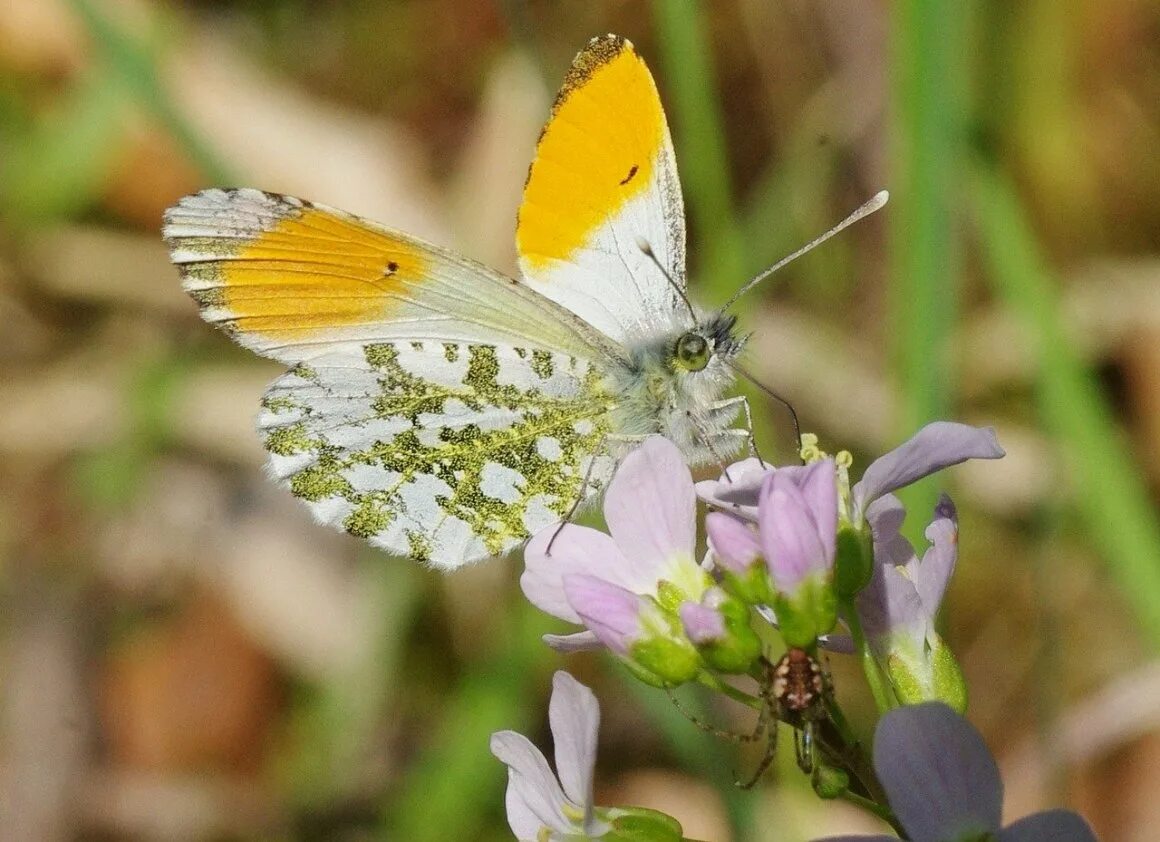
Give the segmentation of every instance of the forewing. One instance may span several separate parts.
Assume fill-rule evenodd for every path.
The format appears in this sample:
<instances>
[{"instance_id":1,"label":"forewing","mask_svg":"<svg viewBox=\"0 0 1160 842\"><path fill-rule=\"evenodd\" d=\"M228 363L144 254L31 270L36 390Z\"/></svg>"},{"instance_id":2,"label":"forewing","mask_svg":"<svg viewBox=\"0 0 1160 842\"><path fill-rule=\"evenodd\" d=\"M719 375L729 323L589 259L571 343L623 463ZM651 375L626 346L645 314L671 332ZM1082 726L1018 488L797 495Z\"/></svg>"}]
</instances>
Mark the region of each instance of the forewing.
<instances>
[{"instance_id":1,"label":"forewing","mask_svg":"<svg viewBox=\"0 0 1160 842\"><path fill-rule=\"evenodd\" d=\"M563 518L574 504L602 488L615 466L604 450L611 404L595 368L582 358L523 347L417 342L370 343L357 354L331 354L300 365L273 384L264 399L259 422L274 474L310 505L318 519L337 526L388 551L445 569L507 551L544 527Z\"/></svg>"},{"instance_id":2,"label":"forewing","mask_svg":"<svg viewBox=\"0 0 1160 842\"><path fill-rule=\"evenodd\" d=\"M239 343L272 358L292 364L341 350L357 354L360 345L383 341L470 342L540 348L588 358L615 357L619 352L608 340L567 310L516 281L451 252L346 213L292 197L246 189L211 189L186 197L165 213L164 235L187 290L199 303L203 318L229 332Z\"/></svg>"},{"instance_id":3,"label":"forewing","mask_svg":"<svg viewBox=\"0 0 1160 842\"><path fill-rule=\"evenodd\" d=\"M671 325L678 300L671 285L640 249L638 240L645 240L676 283L685 286L685 237L683 203L669 131L653 78L629 41L612 35L594 38L574 60L543 131L529 175L518 220L517 241L521 270L530 286L582 316L588 322L620 343Z\"/></svg>"}]
</instances>

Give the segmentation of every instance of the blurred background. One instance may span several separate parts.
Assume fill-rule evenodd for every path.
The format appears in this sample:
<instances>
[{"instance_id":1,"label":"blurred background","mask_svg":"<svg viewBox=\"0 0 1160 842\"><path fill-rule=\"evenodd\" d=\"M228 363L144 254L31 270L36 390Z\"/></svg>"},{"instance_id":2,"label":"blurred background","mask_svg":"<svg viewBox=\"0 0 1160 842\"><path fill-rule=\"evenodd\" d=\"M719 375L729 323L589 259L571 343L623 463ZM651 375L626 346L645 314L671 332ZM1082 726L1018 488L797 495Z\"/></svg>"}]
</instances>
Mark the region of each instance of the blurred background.
<instances>
[{"instance_id":1,"label":"blurred background","mask_svg":"<svg viewBox=\"0 0 1160 842\"><path fill-rule=\"evenodd\" d=\"M554 627L521 600L518 556L444 577L386 557L313 523L306 509L265 480L253 420L261 393L280 367L246 353L199 321L159 240L160 213L182 195L213 184L251 185L314 199L386 222L514 272L513 219L538 130L570 59L591 35L612 31L631 37L654 71L670 117L689 215L691 289L704 304L720 304L747 277L817 234L883 186L893 193L888 208L780 273L742 307L752 370L794 405L827 450L853 450L855 472L933 417L996 425L1008 458L949 471L909 496L915 537L939 488L950 488L962 510L960 565L945 608L946 633L972 686L970 715L1001 760L1010 819L1051 804L1080 808L1105 840L1153 840L1160 820L1160 536L1155 505L1160 458L1160 4L1146 0L910 0L532 1L374 0L3 0L0 20L0 840L498 840L510 838L503 816L504 771L486 750L491 731L514 727L548 748L546 706L551 671L564 666L595 688L603 706L597 802L654 806L679 818L690 837L741 842L794 842L833 832L876 829L859 814L815 799L784 749L772 774L752 793L735 789L759 758L693 728L660 692L637 687L609 658L553 655L537 638ZM857 673L838 655L829 663L841 698L865 732L874 718ZM787 419L755 394L760 437L788 457ZM740 710L713 704L702 715L743 732L753 725Z\"/></svg>"}]
</instances>

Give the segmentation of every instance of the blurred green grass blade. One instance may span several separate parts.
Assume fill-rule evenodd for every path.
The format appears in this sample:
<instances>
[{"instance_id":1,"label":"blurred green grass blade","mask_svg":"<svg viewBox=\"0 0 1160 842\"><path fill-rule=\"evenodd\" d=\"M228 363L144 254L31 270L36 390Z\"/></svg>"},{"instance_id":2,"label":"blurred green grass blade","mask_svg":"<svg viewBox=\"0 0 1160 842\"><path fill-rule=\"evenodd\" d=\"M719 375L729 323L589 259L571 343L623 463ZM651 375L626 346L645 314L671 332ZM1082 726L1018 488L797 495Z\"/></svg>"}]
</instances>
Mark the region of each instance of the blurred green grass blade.
<instances>
[{"instance_id":1,"label":"blurred green grass blade","mask_svg":"<svg viewBox=\"0 0 1160 842\"><path fill-rule=\"evenodd\" d=\"M219 184L235 184L228 168L176 109L160 83L154 59L145 45L139 43L120 30L89 0L70 0L70 4L89 32L101 56L120 77L142 106L177 140L191 160L210 181Z\"/></svg>"},{"instance_id":2,"label":"blurred green grass blade","mask_svg":"<svg viewBox=\"0 0 1160 842\"><path fill-rule=\"evenodd\" d=\"M695 0L655 0L652 7L656 25L664 72L662 79L663 94L671 106L679 170L690 215L699 227L700 236L695 245L699 283L703 298L708 301L722 301L746 280L748 261L744 243L734 211L723 120L715 88L708 41L699 2Z\"/></svg>"},{"instance_id":3,"label":"blurred green grass blade","mask_svg":"<svg viewBox=\"0 0 1160 842\"><path fill-rule=\"evenodd\" d=\"M966 9L958 0L901 0L893 4L891 83L893 109L891 135L893 170L890 186L892 200L887 212L890 225L892 350L902 397L900 440L930 420L947 417L955 402L948 384L955 382L949 369L947 340L955 323L961 271L955 209L963 192L960 180L964 162ZM934 486L925 481L904 490L900 496L909 509L921 516L907 519L913 537L920 537L925 515L935 506Z\"/></svg>"},{"instance_id":4,"label":"blurred green grass blade","mask_svg":"<svg viewBox=\"0 0 1160 842\"><path fill-rule=\"evenodd\" d=\"M1038 393L1040 413L1056 437L1076 493L1076 503L1096 548L1104 557L1125 598L1152 644L1160 648L1160 526L1145 484L1100 389L1074 352L1060 320L1056 280L1051 277L1013 186L997 174L981 167L974 171L973 196L989 276L997 291L1020 319L1038 351Z\"/></svg>"},{"instance_id":5,"label":"blurred green grass blade","mask_svg":"<svg viewBox=\"0 0 1160 842\"><path fill-rule=\"evenodd\" d=\"M457 686L440 720L432 720L439 732L430 735L423 755L412 765L400 791L393 793L378 837L385 841L432 842L475 839L489 816L502 812L507 778L505 767L489 753L490 734L500 730L515 730L526 734L539 732L545 723L533 721L533 713L541 709L539 701L548 684L547 673L556 660L540 638L550 625L542 613L521 598L514 598L508 605L497 606L498 624L496 645L490 656L477 662Z\"/></svg>"}]
</instances>

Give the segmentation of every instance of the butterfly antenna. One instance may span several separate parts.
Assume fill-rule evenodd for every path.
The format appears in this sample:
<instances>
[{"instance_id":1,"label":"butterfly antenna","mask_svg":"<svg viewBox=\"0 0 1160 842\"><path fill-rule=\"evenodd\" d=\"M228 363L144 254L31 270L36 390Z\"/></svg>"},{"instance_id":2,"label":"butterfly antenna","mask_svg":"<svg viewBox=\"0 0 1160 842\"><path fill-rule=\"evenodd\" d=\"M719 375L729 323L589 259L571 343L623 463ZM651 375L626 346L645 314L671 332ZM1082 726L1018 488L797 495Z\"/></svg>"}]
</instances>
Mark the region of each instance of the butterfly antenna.
<instances>
[{"instance_id":1,"label":"butterfly antenna","mask_svg":"<svg viewBox=\"0 0 1160 842\"><path fill-rule=\"evenodd\" d=\"M636 244L642 253L652 261L687 307L694 324L697 322L697 315L690 300L684 290L673 278L660 262L648 241L641 237L637 237Z\"/></svg>"},{"instance_id":2,"label":"butterfly antenna","mask_svg":"<svg viewBox=\"0 0 1160 842\"><path fill-rule=\"evenodd\" d=\"M802 440L799 419L795 409L790 402L759 381L756 377L740 366L730 360L727 365L766 395L783 405L789 412L792 420L793 428L799 454L802 449Z\"/></svg>"},{"instance_id":3,"label":"butterfly antenna","mask_svg":"<svg viewBox=\"0 0 1160 842\"><path fill-rule=\"evenodd\" d=\"M889 196L888 192L884 190L879 192L839 223L829 230L759 274L739 289L721 309L726 311L743 295L766 278L794 260L815 248L847 227L880 209L887 203Z\"/></svg>"}]
</instances>

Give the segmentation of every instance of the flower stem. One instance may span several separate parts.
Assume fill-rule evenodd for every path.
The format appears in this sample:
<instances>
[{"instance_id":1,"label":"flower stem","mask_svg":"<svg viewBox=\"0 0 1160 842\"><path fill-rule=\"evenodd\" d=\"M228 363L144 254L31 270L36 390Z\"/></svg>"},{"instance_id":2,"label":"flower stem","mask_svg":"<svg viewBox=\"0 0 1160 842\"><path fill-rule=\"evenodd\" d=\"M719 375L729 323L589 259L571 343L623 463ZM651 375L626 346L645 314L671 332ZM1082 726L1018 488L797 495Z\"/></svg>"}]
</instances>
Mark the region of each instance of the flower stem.
<instances>
[{"instance_id":1,"label":"flower stem","mask_svg":"<svg viewBox=\"0 0 1160 842\"><path fill-rule=\"evenodd\" d=\"M868 645L854 604L852 600L843 603L842 612L852 636L856 651L879 713L884 713L896 706L891 693Z\"/></svg>"}]
</instances>

